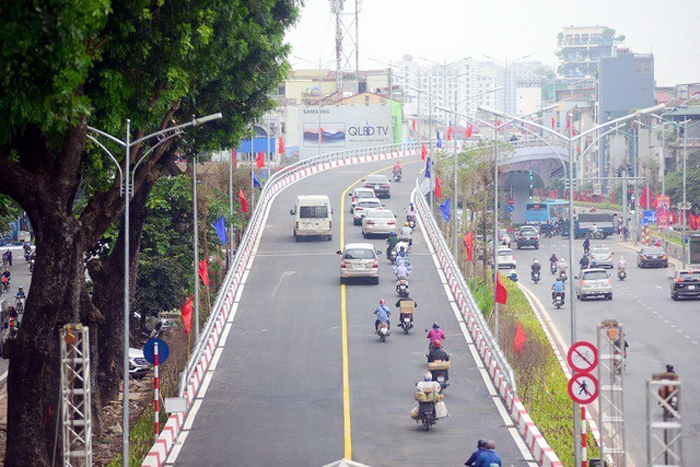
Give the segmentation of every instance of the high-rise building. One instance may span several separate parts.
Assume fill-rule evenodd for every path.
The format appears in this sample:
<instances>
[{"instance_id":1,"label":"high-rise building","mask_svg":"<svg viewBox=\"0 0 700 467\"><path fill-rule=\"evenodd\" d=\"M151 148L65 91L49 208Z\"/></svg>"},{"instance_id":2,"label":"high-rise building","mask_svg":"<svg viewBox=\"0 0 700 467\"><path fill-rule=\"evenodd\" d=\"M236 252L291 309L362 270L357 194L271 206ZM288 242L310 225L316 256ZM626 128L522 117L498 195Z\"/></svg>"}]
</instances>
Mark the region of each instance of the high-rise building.
<instances>
[{"instance_id":1,"label":"high-rise building","mask_svg":"<svg viewBox=\"0 0 700 467\"><path fill-rule=\"evenodd\" d=\"M557 53L560 63L557 73L561 78L594 78L598 70L598 59L614 56L615 48L623 44L625 36L615 36L615 30L605 26L581 27L563 27L563 31L558 34Z\"/></svg>"}]
</instances>

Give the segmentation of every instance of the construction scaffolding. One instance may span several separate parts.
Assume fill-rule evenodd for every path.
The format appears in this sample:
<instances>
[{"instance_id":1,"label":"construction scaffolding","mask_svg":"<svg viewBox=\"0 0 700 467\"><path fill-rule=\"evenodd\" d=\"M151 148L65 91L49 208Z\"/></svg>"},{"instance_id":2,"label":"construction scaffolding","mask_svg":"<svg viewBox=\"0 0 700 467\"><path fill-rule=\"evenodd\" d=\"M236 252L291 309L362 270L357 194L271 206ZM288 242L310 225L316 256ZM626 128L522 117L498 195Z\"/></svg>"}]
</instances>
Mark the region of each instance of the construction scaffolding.
<instances>
[{"instance_id":1,"label":"construction scaffolding","mask_svg":"<svg viewBox=\"0 0 700 467\"><path fill-rule=\"evenodd\" d=\"M603 320L597 327L597 343L599 359L598 372L598 378L600 390L598 399L599 403L600 456L607 464L617 467L626 467L626 458L624 428L623 388L626 359L626 342L622 324L616 320Z\"/></svg>"},{"instance_id":2,"label":"construction scaffolding","mask_svg":"<svg viewBox=\"0 0 700 467\"><path fill-rule=\"evenodd\" d=\"M87 467L92 465L91 393L90 370L89 337L89 329L79 323L64 325L60 333L61 369L61 398L63 463L63 467Z\"/></svg>"},{"instance_id":3,"label":"construction scaffolding","mask_svg":"<svg viewBox=\"0 0 700 467\"><path fill-rule=\"evenodd\" d=\"M675 373L654 374L647 382L647 463L648 467L667 466L683 467L682 456L682 419L680 409L680 391L681 383Z\"/></svg>"}]
</instances>

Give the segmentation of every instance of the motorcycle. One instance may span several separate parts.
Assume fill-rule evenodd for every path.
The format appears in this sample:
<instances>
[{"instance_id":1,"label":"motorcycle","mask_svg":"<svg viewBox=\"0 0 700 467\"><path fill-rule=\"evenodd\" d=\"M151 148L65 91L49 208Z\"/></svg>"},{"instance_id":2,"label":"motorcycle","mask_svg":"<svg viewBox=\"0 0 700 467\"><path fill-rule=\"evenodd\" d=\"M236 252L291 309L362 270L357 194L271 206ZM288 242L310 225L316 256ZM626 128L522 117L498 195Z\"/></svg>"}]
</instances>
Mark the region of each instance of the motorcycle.
<instances>
[{"instance_id":1,"label":"motorcycle","mask_svg":"<svg viewBox=\"0 0 700 467\"><path fill-rule=\"evenodd\" d=\"M547 229L544 233L545 238L552 238L553 236L553 230L551 229Z\"/></svg>"},{"instance_id":2,"label":"motorcycle","mask_svg":"<svg viewBox=\"0 0 700 467\"><path fill-rule=\"evenodd\" d=\"M429 401L427 402L419 402L418 419L419 423L422 424L426 431L429 431L430 427L437 422L435 406L435 401Z\"/></svg>"},{"instance_id":3,"label":"motorcycle","mask_svg":"<svg viewBox=\"0 0 700 467\"><path fill-rule=\"evenodd\" d=\"M408 215L407 214L406 219L409 224L409 227L413 230L415 230L416 226L416 219L414 215Z\"/></svg>"},{"instance_id":4,"label":"motorcycle","mask_svg":"<svg viewBox=\"0 0 700 467\"><path fill-rule=\"evenodd\" d=\"M385 342L388 337L389 337L390 333L389 326L388 322L382 321L384 322L379 323L376 333L378 335L381 342Z\"/></svg>"},{"instance_id":5,"label":"motorcycle","mask_svg":"<svg viewBox=\"0 0 700 467\"><path fill-rule=\"evenodd\" d=\"M387 255L388 258L391 264L395 264L396 262L397 253L396 251L392 249Z\"/></svg>"},{"instance_id":6,"label":"motorcycle","mask_svg":"<svg viewBox=\"0 0 700 467\"><path fill-rule=\"evenodd\" d=\"M35 263L35 259L33 258L32 257L29 261L29 269L30 273L33 273Z\"/></svg>"},{"instance_id":7,"label":"motorcycle","mask_svg":"<svg viewBox=\"0 0 700 467\"><path fill-rule=\"evenodd\" d=\"M557 309L560 309L562 305L563 307L564 301L563 294L559 293L556 293L553 300L553 304L555 305Z\"/></svg>"},{"instance_id":8,"label":"motorcycle","mask_svg":"<svg viewBox=\"0 0 700 467\"><path fill-rule=\"evenodd\" d=\"M568 277L565 271L561 270L559 272L559 279L563 282L565 282L568 278Z\"/></svg>"},{"instance_id":9,"label":"motorcycle","mask_svg":"<svg viewBox=\"0 0 700 467\"><path fill-rule=\"evenodd\" d=\"M409 330L413 327L412 316L411 314L407 313L401 313L400 315L399 326L404 329L405 334L408 334Z\"/></svg>"},{"instance_id":10,"label":"motorcycle","mask_svg":"<svg viewBox=\"0 0 700 467\"><path fill-rule=\"evenodd\" d=\"M403 278L397 280L396 285L396 291L399 296L403 297L407 297L409 294L409 285L407 279Z\"/></svg>"},{"instance_id":11,"label":"motorcycle","mask_svg":"<svg viewBox=\"0 0 700 467\"><path fill-rule=\"evenodd\" d=\"M540 271L538 270L532 270L531 273L531 277L534 283L536 284L539 282L540 278Z\"/></svg>"},{"instance_id":12,"label":"motorcycle","mask_svg":"<svg viewBox=\"0 0 700 467\"><path fill-rule=\"evenodd\" d=\"M15 305L15 309L18 314L22 314L24 310L25 298L23 297L17 297L16 300Z\"/></svg>"},{"instance_id":13,"label":"motorcycle","mask_svg":"<svg viewBox=\"0 0 700 467\"><path fill-rule=\"evenodd\" d=\"M449 385L449 375L448 370L431 370L432 375L433 377L433 381L437 382L441 385L441 390L444 391Z\"/></svg>"},{"instance_id":14,"label":"motorcycle","mask_svg":"<svg viewBox=\"0 0 700 467\"><path fill-rule=\"evenodd\" d=\"M0 287L0 291L3 293L9 293L10 291L10 282L9 280L6 282L2 282L2 284Z\"/></svg>"},{"instance_id":15,"label":"motorcycle","mask_svg":"<svg viewBox=\"0 0 700 467\"><path fill-rule=\"evenodd\" d=\"M626 279L627 275L626 270L623 268L619 268L618 271L618 278L620 281L624 281Z\"/></svg>"},{"instance_id":16,"label":"motorcycle","mask_svg":"<svg viewBox=\"0 0 700 467\"><path fill-rule=\"evenodd\" d=\"M554 262L550 264L550 271L552 275L556 274L558 270L558 267L556 263Z\"/></svg>"},{"instance_id":17,"label":"motorcycle","mask_svg":"<svg viewBox=\"0 0 700 467\"><path fill-rule=\"evenodd\" d=\"M400 182L402 178L402 173L398 171L394 172L393 173L393 181L396 182Z\"/></svg>"}]
</instances>

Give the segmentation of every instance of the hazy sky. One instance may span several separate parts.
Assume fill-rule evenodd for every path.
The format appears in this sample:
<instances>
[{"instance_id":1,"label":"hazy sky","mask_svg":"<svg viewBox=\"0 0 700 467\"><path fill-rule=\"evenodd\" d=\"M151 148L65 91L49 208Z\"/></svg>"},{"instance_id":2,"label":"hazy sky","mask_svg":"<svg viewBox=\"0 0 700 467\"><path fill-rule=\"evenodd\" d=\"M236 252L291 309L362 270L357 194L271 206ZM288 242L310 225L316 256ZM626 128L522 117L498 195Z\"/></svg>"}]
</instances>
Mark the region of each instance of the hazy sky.
<instances>
[{"instance_id":1,"label":"hazy sky","mask_svg":"<svg viewBox=\"0 0 700 467\"><path fill-rule=\"evenodd\" d=\"M489 1L465 0L360 0L361 8L359 23L360 69L380 69L382 65L369 59L397 63L405 54L447 62L470 56L475 59L486 60L483 55L512 60L528 54L533 59L555 66L557 35L564 26L607 26L626 36L626 43L634 53L653 53L655 58L655 77L658 85L669 85L700 81L700 0L577 0L511 0ZM324 68L334 68L334 43L335 27L331 16L329 0L306 0L299 23L286 37L293 48L290 61L295 68L316 68L320 59ZM354 12L354 0L345 0L345 11ZM315 63L298 60L295 55Z\"/></svg>"}]
</instances>

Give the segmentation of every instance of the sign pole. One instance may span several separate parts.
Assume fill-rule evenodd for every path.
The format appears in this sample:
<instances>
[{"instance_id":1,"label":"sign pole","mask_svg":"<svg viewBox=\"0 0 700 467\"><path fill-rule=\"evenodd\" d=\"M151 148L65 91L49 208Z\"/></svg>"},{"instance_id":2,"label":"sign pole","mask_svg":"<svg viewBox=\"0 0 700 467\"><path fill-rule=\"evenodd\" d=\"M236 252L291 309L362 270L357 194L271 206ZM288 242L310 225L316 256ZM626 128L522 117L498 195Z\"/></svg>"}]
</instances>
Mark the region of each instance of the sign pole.
<instances>
[{"instance_id":1,"label":"sign pole","mask_svg":"<svg viewBox=\"0 0 700 467\"><path fill-rule=\"evenodd\" d=\"M587 438L586 415L586 406L581 404L581 463L581 467L587 467Z\"/></svg>"},{"instance_id":2,"label":"sign pole","mask_svg":"<svg viewBox=\"0 0 700 467\"><path fill-rule=\"evenodd\" d=\"M154 357L154 424L154 434L156 439L160 433L159 426L159 414L160 410L159 403L159 346L157 340L153 345Z\"/></svg>"}]
</instances>

